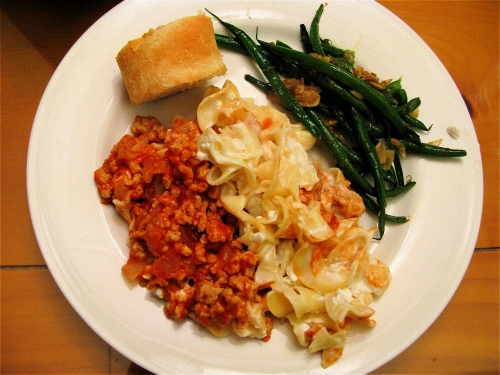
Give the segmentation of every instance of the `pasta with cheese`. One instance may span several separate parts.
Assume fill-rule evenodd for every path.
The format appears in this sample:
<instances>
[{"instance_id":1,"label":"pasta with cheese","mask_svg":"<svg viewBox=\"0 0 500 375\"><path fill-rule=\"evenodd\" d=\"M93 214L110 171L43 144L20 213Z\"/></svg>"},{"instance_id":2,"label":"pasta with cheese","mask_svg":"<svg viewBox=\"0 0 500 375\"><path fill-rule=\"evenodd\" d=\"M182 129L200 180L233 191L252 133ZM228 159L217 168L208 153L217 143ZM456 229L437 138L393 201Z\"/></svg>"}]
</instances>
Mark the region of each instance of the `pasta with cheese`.
<instances>
[{"instance_id":1,"label":"pasta with cheese","mask_svg":"<svg viewBox=\"0 0 500 375\"><path fill-rule=\"evenodd\" d=\"M267 308L275 317L288 319L300 344L308 348L308 352L322 352L322 367L328 367L341 356L346 341L348 325L355 320L373 327L376 322L371 318L375 311L370 306L374 296L380 296L391 282L389 267L369 254L374 229L366 230L356 223L364 211L362 199L351 188L339 168L323 169L309 157L309 152L316 140L302 125L292 124L286 115L270 106L258 106L251 100L242 98L232 82L227 81L220 90L212 86L198 108L197 120L202 133L198 140L197 158L211 162L212 166L207 176L208 184L220 187L220 199L225 209L239 220L239 241L258 256L258 264L254 279L261 289L269 289L266 298Z\"/></svg>"}]
</instances>

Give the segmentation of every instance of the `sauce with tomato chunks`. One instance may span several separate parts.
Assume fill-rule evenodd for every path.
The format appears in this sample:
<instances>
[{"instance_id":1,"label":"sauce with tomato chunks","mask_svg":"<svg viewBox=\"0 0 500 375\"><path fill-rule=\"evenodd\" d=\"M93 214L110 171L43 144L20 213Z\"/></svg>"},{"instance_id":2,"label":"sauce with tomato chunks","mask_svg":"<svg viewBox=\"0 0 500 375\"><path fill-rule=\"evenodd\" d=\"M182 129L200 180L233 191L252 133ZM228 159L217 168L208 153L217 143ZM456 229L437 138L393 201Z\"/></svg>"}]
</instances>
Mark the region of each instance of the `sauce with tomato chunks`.
<instances>
[{"instance_id":1,"label":"sauce with tomato chunks","mask_svg":"<svg viewBox=\"0 0 500 375\"><path fill-rule=\"evenodd\" d=\"M170 129L162 126L156 118L137 116L131 127L131 134L124 135L113 148L101 167L95 171L94 178L103 204L112 204L127 222L129 230L130 254L127 262L122 268L123 273L165 301L164 312L167 317L177 320L182 320L188 317L218 336L234 332L241 336L257 337L265 340L269 339L272 326L271 318L265 316L266 304L253 277L257 264L257 256L238 242L238 221L222 207L219 197L219 188L208 185L206 178L211 166L209 162L196 159L197 141L201 131L196 123L180 117L175 118ZM256 326L255 310L260 312L263 324Z\"/></svg>"}]
</instances>

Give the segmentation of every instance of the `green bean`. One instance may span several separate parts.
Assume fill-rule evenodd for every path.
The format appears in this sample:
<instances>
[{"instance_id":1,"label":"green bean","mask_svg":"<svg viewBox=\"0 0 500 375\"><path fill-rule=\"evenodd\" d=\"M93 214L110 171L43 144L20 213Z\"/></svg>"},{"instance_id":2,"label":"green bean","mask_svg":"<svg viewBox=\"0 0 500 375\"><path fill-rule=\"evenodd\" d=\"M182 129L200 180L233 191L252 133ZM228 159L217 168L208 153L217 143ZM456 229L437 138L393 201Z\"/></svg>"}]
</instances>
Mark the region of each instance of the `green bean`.
<instances>
[{"instance_id":1,"label":"green bean","mask_svg":"<svg viewBox=\"0 0 500 375\"><path fill-rule=\"evenodd\" d=\"M363 169L364 162L362 158L355 150L350 147L340 139L333 133L332 135L337 139L339 145L358 171Z\"/></svg>"},{"instance_id":2,"label":"green bean","mask_svg":"<svg viewBox=\"0 0 500 375\"><path fill-rule=\"evenodd\" d=\"M385 220L396 223L405 223L409 221L408 217L404 216L396 216L385 214Z\"/></svg>"},{"instance_id":3,"label":"green bean","mask_svg":"<svg viewBox=\"0 0 500 375\"><path fill-rule=\"evenodd\" d=\"M418 119L409 115L410 114L406 114L402 116L401 116L404 122L409 125L417 129L428 131L431 129L432 125L429 127L428 127L422 122Z\"/></svg>"},{"instance_id":4,"label":"green bean","mask_svg":"<svg viewBox=\"0 0 500 375\"><path fill-rule=\"evenodd\" d=\"M354 149L349 146L343 141L333 132L330 131L331 135L335 140L337 144L342 150L346 156L351 162L357 171L362 171L363 167L364 163L365 164L363 159Z\"/></svg>"},{"instance_id":5,"label":"green bean","mask_svg":"<svg viewBox=\"0 0 500 375\"><path fill-rule=\"evenodd\" d=\"M398 184L397 183L396 175L389 170L386 170L382 169L382 172L384 181L388 182L394 185Z\"/></svg>"},{"instance_id":6,"label":"green bean","mask_svg":"<svg viewBox=\"0 0 500 375\"><path fill-rule=\"evenodd\" d=\"M412 142L418 145L419 145L422 143L419 135L412 129L408 127L407 130L403 136L404 139L407 139Z\"/></svg>"},{"instance_id":7,"label":"green bean","mask_svg":"<svg viewBox=\"0 0 500 375\"><path fill-rule=\"evenodd\" d=\"M334 57L345 57L346 53L346 51L333 45L330 40L324 39L322 39L322 45L323 49L327 55Z\"/></svg>"},{"instance_id":8,"label":"green bean","mask_svg":"<svg viewBox=\"0 0 500 375\"><path fill-rule=\"evenodd\" d=\"M368 118L368 128L369 134L373 137L381 137L383 130L375 124L375 120L371 111L362 100L359 99L351 93L335 83L331 78L320 73L311 74L300 67L295 61L291 61L287 59L281 59L282 63L276 65L280 65L285 73L294 77L295 78L306 78L310 81L313 81L324 89L345 102L354 106L363 112ZM278 40L276 45L291 49L291 47Z\"/></svg>"},{"instance_id":9,"label":"green bean","mask_svg":"<svg viewBox=\"0 0 500 375\"><path fill-rule=\"evenodd\" d=\"M288 48L292 48L289 45L282 41L278 39L278 41L277 39L275 43L277 44L276 45L282 46Z\"/></svg>"},{"instance_id":10,"label":"green bean","mask_svg":"<svg viewBox=\"0 0 500 375\"><path fill-rule=\"evenodd\" d=\"M407 151L417 154L422 154L440 157L462 157L467 155L466 150L458 149L454 149L433 145L426 143L421 143L420 145L405 139L398 140L401 142Z\"/></svg>"},{"instance_id":11,"label":"green bean","mask_svg":"<svg viewBox=\"0 0 500 375\"><path fill-rule=\"evenodd\" d=\"M334 94L334 95L363 112L371 120L373 120L373 114L363 101L359 99L351 93L335 83L331 78L323 74L318 73L313 74L313 78L318 85Z\"/></svg>"},{"instance_id":12,"label":"green bean","mask_svg":"<svg viewBox=\"0 0 500 375\"><path fill-rule=\"evenodd\" d=\"M307 29L305 25L301 23L299 27L300 31L300 39L302 43L303 49L305 53L309 53L313 51L312 46L310 41L310 37Z\"/></svg>"},{"instance_id":13,"label":"green bean","mask_svg":"<svg viewBox=\"0 0 500 375\"><path fill-rule=\"evenodd\" d=\"M326 56L325 52L322 45L320 36L319 31L319 25L320 21L324 8L324 4L321 4L317 10L313 19L311 23L310 30L310 41L313 51L318 54L322 56Z\"/></svg>"},{"instance_id":14,"label":"green bean","mask_svg":"<svg viewBox=\"0 0 500 375\"><path fill-rule=\"evenodd\" d=\"M248 54L247 50L236 38L220 34L215 34L215 36L216 42L218 47L228 49L237 52Z\"/></svg>"},{"instance_id":15,"label":"green bean","mask_svg":"<svg viewBox=\"0 0 500 375\"><path fill-rule=\"evenodd\" d=\"M404 104L396 108L396 110L400 115L404 115L409 114L415 110L420 106L421 102L420 98L417 97L410 100Z\"/></svg>"},{"instance_id":16,"label":"green bean","mask_svg":"<svg viewBox=\"0 0 500 375\"><path fill-rule=\"evenodd\" d=\"M335 84L335 82L329 77L319 73L311 74L300 67L295 61L291 61L288 59L279 59L280 63L276 64L287 75L298 79L305 78L309 81L312 81L316 84L320 85L324 89L349 104L353 105L364 113L369 119L370 126L368 128L370 134L375 137L377 136L381 136L381 129L374 125L374 119L372 113L365 103L343 88ZM362 164L360 158L353 154L343 145L344 150L353 162L358 164ZM278 40L275 44L290 49L291 47Z\"/></svg>"},{"instance_id":17,"label":"green bean","mask_svg":"<svg viewBox=\"0 0 500 375\"><path fill-rule=\"evenodd\" d=\"M338 167L344 172L346 178L356 187L361 191L371 194L373 193L373 188L361 175L347 156L337 140L328 129L316 112L310 108L304 108L314 122L316 123L322 134L321 139L332 153L333 156L337 162Z\"/></svg>"},{"instance_id":18,"label":"green bean","mask_svg":"<svg viewBox=\"0 0 500 375\"><path fill-rule=\"evenodd\" d=\"M393 176L394 180L393 186L397 187L399 186L398 183L396 174L394 166L394 164L393 163L390 167L389 171L390 171L391 176Z\"/></svg>"},{"instance_id":19,"label":"green bean","mask_svg":"<svg viewBox=\"0 0 500 375\"><path fill-rule=\"evenodd\" d=\"M361 155L358 154L355 149L350 146L340 137L333 131L331 131L326 127L336 141L339 146L344 152L348 158L352 163L358 171L362 171L364 166L365 162ZM315 112L313 108L311 110Z\"/></svg>"},{"instance_id":20,"label":"green bean","mask_svg":"<svg viewBox=\"0 0 500 375\"><path fill-rule=\"evenodd\" d=\"M367 124L366 122L368 134L370 135L370 137L375 139L378 138L382 137L383 135L384 130L383 127L378 124L373 121L375 120L367 120Z\"/></svg>"},{"instance_id":21,"label":"green bean","mask_svg":"<svg viewBox=\"0 0 500 375\"><path fill-rule=\"evenodd\" d=\"M397 183L396 186L399 187L405 185L403 169L402 168L401 159L400 154L396 147L393 146L390 142L386 140L382 140L384 143L387 149L394 150L394 156L393 165Z\"/></svg>"},{"instance_id":22,"label":"green bean","mask_svg":"<svg viewBox=\"0 0 500 375\"><path fill-rule=\"evenodd\" d=\"M380 116L376 119L378 120L378 124L381 126L383 130L384 138L388 139L392 137L393 137L393 130L386 118ZM398 136L400 136L399 133Z\"/></svg>"},{"instance_id":23,"label":"green bean","mask_svg":"<svg viewBox=\"0 0 500 375\"><path fill-rule=\"evenodd\" d=\"M268 83L262 81L248 74L244 74L244 79L248 82L254 85L262 91L267 94L271 92L272 90L272 86Z\"/></svg>"},{"instance_id":24,"label":"green bean","mask_svg":"<svg viewBox=\"0 0 500 375\"><path fill-rule=\"evenodd\" d=\"M337 122L342 128L353 140L356 139L356 138L354 130L351 125L347 120L344 115L342 115L340 110L338 106L340 104L333 102L335 101L328 101L326 104L332 115L334 120L338 121Z\"/></svg>"},{"instance_id":25,"label":"green bean","mask_svg":"<svg viewBox=\"0 0 500 375\"><path fill-rule=\"evenodd\" d=\"M393 97L396 98L397 101L399 105L403 105L403 104L407 103L408 99L406 91L403 89L393 94Z\"/></svg>"},{"instance_id":26,"label":"green bean","mask_svg":"<svg viewBox=\"0 0 500 375\"><path fill-rule=\"evenodd\" d=\"M386 96L387 101L392 105L395 107L397 107L399 104L398 100L395 97L391 96Z\"/></svg>"},{"instance_id":27,"label":"green bean","mask_svg":"<svg viewBox=\"0 0 500 375\"><path fill-rule=\"evenodd\" d=\"M282 70L288 75L298 79L304 78L308 81L313 81L324 89L332 93L340 99L354 106L363 112L370 120L372 122L374 121L372 112L363 101L359 99L350 92L338 85L329 77L319 73L309 72L301 68L300 65L295 62L288 59L277 59L281 62L275 65L282 65ZM276 45L291 49L292 48L281 41L277 41Z\"/></svg>"},{"instance_id":28,"label":"green bean","mask_svg":"<svg viewBox=\"0 0 500 375\"><path fill-rule=\"evenodd\" d=\"M214 33L216 41L218 47L237 52L247 55L249 55L249 53L245 46L234 36L230 36ZM268 59L274 58L267 51L263 51Z\"/></svg>"},{"instance_id":29,"label":"green bean","mask_svg":"<svg viewBox=\"0 0 500 375\"><path fill-rule=\"evenodd\" d=\"M281 59L277 58L274 62L274 67L281 73L285 76L291 78L304 79L309 82L311 81L308 72L304 71L296 62L286 59Z\"/></svg>"},{"instance_id":30,"label":"green bean","mask_svg":"<svg viewBox=\"0 0 500 375\"><path fill-rule=\"evenodd\" d=\"M362 80L331 64L299 51L278 46L265 42L260 41L262 46L271 53L289 58L298 62L306 68L315 70L328 76L334 80L358 92L362 97L388 120L398 133L405 134L407 127L395 109L380 92Z\"/></svg>"},{"instance_id":31,"label":"green bean","mask_svg":"<svg viewBox=\"0 0 500 375\"><path fill-rule=\"evenodd\" d=\"M349 59L346 57L335 57L337 58L333 58L330 60L330 64L339 68L343 70L350 75L354 76L353 69L353 61Z\"/></svg>"},{"instance_id":32,"label":"green bean","mask_svg":"<svg viewBox=\"0 0 500 375\"><path fill-rule=\"evenodd\" d=\"M284 75L290 78L303 79L307 82L312 83L314 79L310 72L304 69L295 61L289 59L277 57L276 55L270 55L269 59L270 58L275 60L273 62L276 68ZM292 48L279 40L275 42L279 45L288 48Z\"/></svg>"},{"instance_id":33,"label":"green bean","mask_svg":"<svg viewBox=\"0 0 500 375\"><path fill-rule=\"evenodd\" d=\"M329 40L325 40L321 39L321 45L326 55L334 57L345 57L346 51L333 45ZM304 51L304 52L309 53L313 52L313 49L311 43L309 34L305 25L301 23L299 27L300 29L300 37Z\"/></svg>"},{"instance_id":34,"label":"green bean","mask_svg":"<svg viewBox=\"0 0 500 375\"><path fill-rule=\"evenodd\" d=\"M264 75L272 87L287 109L291 111L294 116L317 138L321 138L321 132L317 129L316 125L309 117L302 107L290 92L284 85L279 75L271 64L261 46L254 41L251 37L242 30L235 26L222 20L208 10L206 11L216 18L222 24L242 43L253 58ZM279 47L286 49L285 47Z\"/></svg>"},{"instance_id":35,"label":"green bean","mask_svg":"<svg viewBox=\"0 0 500 375\"><path fill-rule=\"evenodd\" d=\"M382 138L381 137L380 142L382 142L386 148L390 150L394 150L394 155L393 164L390 168L394 170L394 175L396 179L396 183L395 186L398 187L405 185L404 176L399 152L396 147L395 148L389 140L389 139Z\"/></svg>"},{"instance_id":36,"label":"green bean","mask_svg":"<svg viewBox=\"0 0 500 375\"><path fill-rule=\"evenodd\" d=\"M326 132L329 132L336 142L338 146L342 149L346 156L353 164L357 170L362 170L364 163L365 165L363 158L351 147L347 144L339 137L332 131L330 131L324 122L318 114L317 108L311 108L306 110L310 116L318 125L318 127L325 129Z\"/></svg>"},{"instance_id":37,"label":"green bean","mask_svg":"<svg viewBox=\"0 0 500 375\"><path fill-rule=\"evenodd\" d=\"M305 78L304 79L310 82L314 81L318 85L337 94L342 99L354 105L359 107L360 110L365 111L369 111L365 104L348 91L337 85L327 76L315 74L312 72L302 68L296 61L274 55L283 67L283 72L289 76L299 79ZM289 49L293 49L289 45L278 39L275 44Z\"/></svg>"},{"instance_id":38,"label":"green bean","mask_svg":"<svg viewBox=\"0 0 500 375\"><path fill-rule=\"evenodd\" d=\"M399 151L395 150L395 153L393 163L395 171L396 178L398 187L403 185L405 184L403 171L401 161L401 157L399 153Z\"/></svg>"},{"instance_id":39,"label":"green bean","mask_svg":"<svg viewBox=\"0 0 500 375\"><path fill-rule=\"evenodd\" d=\"M384 89L382 91L392 95L399 91L403 89L401 84L402 80L400 77L398 80L393 81L386 85Z\"/></svg>"},{"instance_id":40,"label":"green bean","mask_svg":"<svg viewBox=\"0 0 500 375\"><path fill-rule=\"evenodd\" d=\"M362 116L354 107L351 110L354 122L354 126L361 148L364 152L372 173L374 180L375 191L379 208L378 219L380 239L382 238L385 230L385 217L386 195L385 184L383 178L383 170L380 161L366 129L366 125Z\"/></svg>"},{"instance_id":41,"label":"green bean","mask_svg":"<svg viewBox=\"0 0 500 375\"><path fill-rule=\"evenodd\" d=\"M327 118L333 119L334 117L334 115L331 109L327 107L323 100L323 98L320 99L322 99L318 106L315 107L316 112L320 115Z\"/></svg>"},{"instance_id":42,"label":"green bean","mask_svg":"<svg viewBox=\"0 0 500 375\"><path fill-rule=\"evenodd\" d=\"M398 187L388 190L386 190L386 197L393 197L407 191L417 184L416 183L415 181L411 181L407 183Z\"/></svg>"},{"instance_id":43,"label":"green bean","mask_svg":"<svg viewBox=\"0 0 500 375\"><path fill-rule=\"evenodd\" d=\"M368 196L364 193L359 193L367 209L373 213L377 215L379 212L379 208L376 202L375 202ZM385 220L390 222L399 223L404 223L408 221L408 218L404 216L395 216L387 214L385 214Z\"/></svg>"},{"instance_id":44,"label":"green bean","mask_svg":"<svg viewBox=\"0 0 500 375\"><path fill-rule=\"evenodd\" d=\"M382 91L383 92L393 97L397 101L398 105L402 105L406 103L407 103L407 95L401 84L402 79L400 77L399 79L388 84Z\"/></svg>"}]
</instances>

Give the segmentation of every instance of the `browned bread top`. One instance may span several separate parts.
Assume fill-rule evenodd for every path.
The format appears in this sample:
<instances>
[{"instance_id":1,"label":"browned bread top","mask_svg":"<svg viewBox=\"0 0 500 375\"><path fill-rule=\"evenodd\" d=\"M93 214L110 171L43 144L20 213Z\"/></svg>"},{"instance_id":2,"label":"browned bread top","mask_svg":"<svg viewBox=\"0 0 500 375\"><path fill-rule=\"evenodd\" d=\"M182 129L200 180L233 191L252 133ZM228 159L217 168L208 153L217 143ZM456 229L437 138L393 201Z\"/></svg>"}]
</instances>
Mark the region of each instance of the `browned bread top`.
<instances>
[{"instance_id":1,"label":"browned bread top","mask_svg":"<svg viewBox=\"0 0 500 375\"><path fill-rule=\"evenodd\" d=\"M210 18L202 14L185 17L154 29L151 29L140 38L129 41L119 52L116 59L121 72L132 104L139 104L151 101L195 87L201 86L213 77L225 74L227 70L216 44L212 22Z\"/></svg>"}]
</instances>

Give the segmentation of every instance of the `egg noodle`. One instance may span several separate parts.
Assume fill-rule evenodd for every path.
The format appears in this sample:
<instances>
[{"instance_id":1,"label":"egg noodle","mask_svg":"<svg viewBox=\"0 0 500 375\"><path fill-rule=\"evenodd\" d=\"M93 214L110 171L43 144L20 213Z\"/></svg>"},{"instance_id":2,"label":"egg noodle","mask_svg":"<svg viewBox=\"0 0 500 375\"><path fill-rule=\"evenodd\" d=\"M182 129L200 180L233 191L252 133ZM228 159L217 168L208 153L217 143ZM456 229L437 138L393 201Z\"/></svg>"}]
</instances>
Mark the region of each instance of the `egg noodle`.
<instances>
[{"instance_id":1,"label":"egg noodle","mask_svg":"<svg viewBox=\"0 0 500 375\"><path fill-rule=\"evenodd\" d=\"M375 311L370 306L375 296L380 296L390 284L391 276L389 268L370 254L374 229L367 230L356 224L364 211L364 205L359 195L350 189L350 185L339 168L324 169L310 158L308 151L314 146L315 138L300 124L292 124L286 115L270 106L258 106L250 99L243 99L232 81L226 81L222 88L210 87L197 110L197 122L202 132L197 142L198 147L197 158L213 163L206 178L209 185L220 187L220 200L227 211L239 219L239 241L259 257L254 279L261 290L268 290L266 296L267 308L275 317L288 319L299 342L311 352L322 352L322 367L328 367L341 356L346 340L348 327L354 320L373 327L376 322L371 318Z\"/></svg>"}]
</instances>

